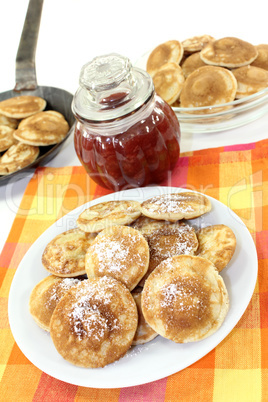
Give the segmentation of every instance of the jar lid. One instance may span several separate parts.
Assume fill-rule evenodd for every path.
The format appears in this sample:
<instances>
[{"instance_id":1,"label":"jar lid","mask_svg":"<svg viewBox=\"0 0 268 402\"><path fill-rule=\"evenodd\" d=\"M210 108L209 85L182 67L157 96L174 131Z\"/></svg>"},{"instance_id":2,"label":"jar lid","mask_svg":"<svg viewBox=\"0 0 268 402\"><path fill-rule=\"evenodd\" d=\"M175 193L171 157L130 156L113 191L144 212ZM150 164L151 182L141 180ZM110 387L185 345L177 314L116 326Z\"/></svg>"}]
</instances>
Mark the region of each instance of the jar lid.
<instances>
[{"instance_id":1,"label":"jar lid","mask_svg":"<svg viewBox=\"0 0 268 402\"><path fill-rule=\"evenodd\" d=\"M103 121L112 120L130 113L138 108L145 103L152 93L154 88L152 79L147 72L139 68L133 67L129 59L115 53L97 57L82 67L79 82L80 86L74 97L72 105L73 111L76 116L92 121Z\"/></svg>"}]
</instances>

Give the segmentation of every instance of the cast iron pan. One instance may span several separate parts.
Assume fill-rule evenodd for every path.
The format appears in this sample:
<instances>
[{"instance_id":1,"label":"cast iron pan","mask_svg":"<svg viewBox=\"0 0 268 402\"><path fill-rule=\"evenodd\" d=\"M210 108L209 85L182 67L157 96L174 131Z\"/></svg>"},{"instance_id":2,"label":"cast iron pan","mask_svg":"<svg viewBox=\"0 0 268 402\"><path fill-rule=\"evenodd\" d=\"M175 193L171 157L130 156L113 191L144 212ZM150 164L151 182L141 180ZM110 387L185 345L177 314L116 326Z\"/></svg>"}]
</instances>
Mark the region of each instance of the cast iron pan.
<instances>
[{"instance_id":1,"label":"cast iron pan","mask_svg":"<svg viewBox=\"0 0 268 402\"><path fill-rule=\"evenodd\" d=\"M0 94L0 101L16 96L27 95L39 96L45 99L47 103L46 110L55 110L63 114L65 118L69 123L70 129L63 141L55 145L40 147L40 152L39 156L33 163L18 171L5 176L0 176L0 185L7 184L9 181L22 178L24 172L29 172L29 170L38 166L46 163L52 159L60 150L64 143L72 132L75 120L71 108L73 95L65 90L53 87L43 86L38 86L37 83L35 65L35 55L43 4L43 0L29 0L28 8L21 36L16 58L16 84L14 89L4 92Z\"/></svg>"}]
</instances>

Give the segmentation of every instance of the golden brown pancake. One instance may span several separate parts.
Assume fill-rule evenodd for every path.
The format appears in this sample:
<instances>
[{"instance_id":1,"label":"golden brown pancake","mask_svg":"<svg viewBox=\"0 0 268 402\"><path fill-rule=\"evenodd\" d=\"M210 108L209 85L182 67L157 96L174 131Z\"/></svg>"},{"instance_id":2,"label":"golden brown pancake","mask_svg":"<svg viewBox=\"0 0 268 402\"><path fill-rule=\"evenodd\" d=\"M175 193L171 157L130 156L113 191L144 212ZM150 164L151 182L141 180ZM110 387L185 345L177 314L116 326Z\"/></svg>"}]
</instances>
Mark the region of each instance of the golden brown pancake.
<instances>
[{"instance_id":1,"label":"golden brown pancake","mask_svg":"<svg viewBox=\"0 0 268 402\"><path fill-rule=\"evenodd\" d=\"M149 247L150 254L150 258L148 270L138 285L143 286L145 281L150 274L162 261L175 255L187 254L188 255L194 255L198 247L198 242L196 234L194 228L184 223L176 222L165 225L146 236L145 237L148 243Z\"/></svg>"},{"instance_id":2,"label":"golden brown pancake","mask_svg":"<svg viewBox=\"0 0 268 402\"><path fill-rule=\"evenodd\" d=\"M0 125L0 152L6 151L9 147L17 142L14 137L13 135L14 131L14 129L4 125Z\"/></svg>"},{"instance_id":3,"label":"golden brown pancake","mask_svg":"<svg viewBox=\"0 0 268 402\"><path fill-rule=\"evenodd\" d=\"M178 343L182 343L198 341L205 338L215 332L222 324L228 311L229 305L228 294L223 280L212 263L208 260L200 257L185 255L175 256L164 261L153 271L146 281L142 293L142 309L146 322L158 333L164 337Z\"/></svg>"},{"instance_id":4,"label":"golden brown pancake","mask_svg":"<svg viewBox=\"0 0 268 402\"><path fill-rule=\"evenodd\" d=\"M32 96L19 96L4 100L0 102L0 112L2 115L16 119L22 119L44 110L46 106L46 101L40 97Z\"/></svg>"},{"instance_id":5,"label":"golden brown pancake","mask_svg":"<svg viewBox=\"0 0 268 402\"><path fill-rule=\"evenodd\" d=\"M121 358L127 351L131 345L136 332L138 320L137 309L136 304L130 292L123 284L111 277L99 277L85 280L69 290L62 298L57 305L53 313L50 324L50 333L55 346L57 350L64 359L77 366L94 368L103 367Z\"/></svg>"},{"instance_id":6,"label":"golden brown pancake","mask_svg":"<svg viewBox=\"0 0 268 402\"><path fill-rule=\"evenodd\" d=\"M258 52L255 46L247 42L237 38L233 37L226 37L210 42L201 50L200 56L204 63L212 65L225 67L232 68L240 67L251 63L257 58Z\"/></svg>"},{"instance_id":7,"label":"golden brown pancake","mask_svg":"<svg viewBox=\"0 0 268 402\"><path fill-rule=\"evenodd\" d=\"M149 260L149 249L147 241L139 231L130 227L117 225L107 228L100 232L92 243L87 252L85 261L86 267L86 272L89 278L100 276L111 276L123 283L132 291L148 270Z\"/></svg>"},{"instance_id":8,"label":"golden brown pancake","mask_svg":"<svg viewBox=\"0 0 268 402\"><path fill-rule=\"evenodd\" d=\"M153 219L160 220L176 221L182 219L191 219L199 216L205 213L210 211L211 207L211 203L207 197L200 193L190 192L185 191L179 193L165 194L158 196L153 197L145 201L141 204L141 208L142 214Z\"/></svg>"},{"instance_id":9,"label":"golden brown pancake","mask_svg":"<svg viewBox=\"0 0 268 402\"><path fill-rule=\"evenodd\" d=\"M130 224L137 218L141 215L140 208L140 203L136 201L128 200L126 201L110 201L99 203L88 208L82 212L79 216L77 220L77 226L86 232L98 232L110 226L119 225L126 225Z\"/></svg>"},{"instance_id":10,"label":"golden brown pancake","mask_svg":"<svg viewBox=\"0 0 268 402\"><path fill-rule=\"evenodd\" d=\"M173 104L179 96L183 86L185 80L182 69L178 64L173 62L169 62L160 67L158 71L154 74L153 79L154 86L157 94L169 104Z\"/></svg>"},{"instance_id":11,"label":"golden brown pancake","mask_svg":"<svg viewBox=\"0 0 268 402\"><path fill-rule=\"evenodd\" d=\"M219 225L214 225L203 228L197 231L197 237L199 244L196 254L201 257L205 258L211 261L215 266L219 272L227 265L232 258L236 248L236 238L232 230L228 226L221 224L217 224Z\"/></svg>"},{"instance_id":12,"label":"golden brown pancake","mask_svg":"<svg viewBox=\"0 0 268 402\"><path fill-rule=\"evenodd\" d=\"M136 332L133 341L132 345L137 345L144 344L152 340L159 335L147 324L147 323L144 318L141 307L141 292L133 290L132 293L131 293L135 301L137 306L138 316L138 324Z\"/></svg>"},{"instance_id":13,"label":"golden brown pancake","mask_svg":"<svg viewBox=\"0 0 268 402\"><path fill-rule=\"evenodd\" d=\"M182 41L182 45L184 49L184 52L189 53L197 52L201 50L210 42L215 40L212 36L208 35L203 35L201 36L195 36Z\"/></svg>"},{"instance_id":14,"label":"golden brown pancake","mask_svg":"<svg viewBox=\"0 0 268 402\"><path fill-rule=\"evenodd\" d=\"M237 87L237 83L233 73L225 68L212 66L205 66L197 69L188 76L183 87L180 97L181 107L191 108L211 106L224 104L228 102L231 102L235 99ZM211 113L210 109L208 109L207 113ZM217 112L222 108L217 108Z\"/></svg>"},{"instance_id":15,"label":"golden brown pancake","mask_svg":"<svg viewBox=\"0 0 268 402\"><path fill-rule=\"evenodd\" d=\"M20 141L30 145L41 146L46 146L56 144L62 141L66 136L69 130L69 124L65 119L62 114L54 111L44 111L46 112L41 112L22 120L19 125L17 130L15 130L14 135L15 138Z\"/></svg>"},{"instance_id":16,"label":"golden brown pancake","mask_svg":"<svg viewBox=\"0 0 268 402\"><path fill-rule=\"evenodd\" d=\"M257 57L251 64L253 66L265 69L266 70L268 70L268 44L261 44L256 46L258 52L258 56Z\"/></svg>"},{"instance_id":17,"label":"golden brown pancake","mask_svg":"<svg viewBox=\"0 0 268 402\"><path fill-rule=\"evenodd\" d=\"M175 40L171 40L157 46L150 54L147 63L146 69L148 73L152 76L158 71L160 67L167 63L174 62L179 65L183 55L183 47L180 41Z\"/></svg>"},{"instance_id":18,"label":"golden brown pancake","mask_svg":"<svg viewBox=\"0 0 268 402\"><path fill-rule=\"evenodd\" d=\"M36 160L39 154L39 148L37 147L25 144L19 142L13 145L4 153L0 159L0 175L7 175L14 172L19 170L29 165Z\"/></svg>"},{"instance_id":19,"label":"golden brown pancake","mask_svg":"<svg viewBox=\"0 0 268 402\"><path fill-rule=\"evenodd\" d=\"M0 125L8 126L9 127L13 129L17 128L18 124L19 124L19 120L8 117L0 114Z\"/></svg>"},{"instance_id":20,"label":"golden brown pancake","mask_svg":"<svg viewBox=\"0 0 268 402\"><path fill-rule=\"evenodd\" d=\"M187 57L181 65L185 78L187 78L191 73L197 69L206 65L201 59L200 56L200 52L196 52Z\"/></svg>"},{"instance_id":21,"label":"golden brown pancake","mask_svg":"<svg viewBox=\"0 0 268 402\"><path fill-rule=\"evenodd\" d=\"M82 279L72 278L62 278L52 275L50 275L39 282L33 289L30 296L29 305L29 309L32 316L38 325L44 330L49 331L50 324L50 320L54 310L59 301L69 289L79 283Z\"/></svg>"},{"instance_id":22,"label":"golden brown pancake","mask_svg":"<svg viewBox=\"0 0 268 402\"><path fill-rule=\"evenodd\" d=\"M47 271L59 277L74 277L85 274L85 255L88 249L95 237L95 235L86 233L77 228L74 228L64 232L56 236L46 247L42 256L42 264Z\"/></svg>"},{"instance_id":23,"label":"golden brown pancake","mask_svg":"<svg viewBox=\"0 0 268 402\"><path fill-rule=\"evenodd\" d=\"M233 70L233 73L237 81L237 85L236 98L239 99L251 95L268 87L268 71L262 68L257 67L255 66L250 65L242 67Z\"/></svg>"}]
</instances>

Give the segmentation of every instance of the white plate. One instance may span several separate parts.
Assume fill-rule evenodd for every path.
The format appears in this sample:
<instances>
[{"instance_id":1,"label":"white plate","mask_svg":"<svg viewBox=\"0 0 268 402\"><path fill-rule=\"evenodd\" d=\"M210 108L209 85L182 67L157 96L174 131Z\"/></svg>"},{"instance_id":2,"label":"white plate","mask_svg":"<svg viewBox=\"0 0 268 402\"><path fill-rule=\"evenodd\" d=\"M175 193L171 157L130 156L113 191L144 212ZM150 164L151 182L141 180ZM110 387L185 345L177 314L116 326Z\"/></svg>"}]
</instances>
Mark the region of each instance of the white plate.
<instances>
[{"instance_id":1,"label":"white plate","mask_svg":"<svg viewBox=\"0 0 268 402\"><path fill-rule=\"evenodd\" d=\"M60 380L80 386L100 388L113 388L139 385L163 378L179 371L195 362L212 350L225 338L234 327L244 312L251 298L254 289L257 276L257 256L255 246L250 234L240 218L224 205L215 199L208 197L212 204L212 211L197 219L191 221L195 227L201 227L213 224L225 224L233 230L237 239L237 247L234 255L228 266L221 272L229 293L230 301L230 309L223 324L217 332L202 341L185 344L177 344L159 336L147 344L133 347L125 356L118 361L103 368L93 369L80 368L72 365L63 359L56 350L48 333L38 327L29 313L28 304L30 294L33 288L47 273L41 263L41 255L47 243L58 234L64 231L76 226L76 219L81 212L90 205L109 200L125 200L130 199L141 201L155 195L183 191L182 189L169 187L148 187L123 191L105 196L84 205L69 213L46 230L29 249L18 267L11 286L9 298L9 319L12 332L16 342L23 353L33 364L46 373Z\"/></svg>"},{"instance_id":2,"label":"white plate","mask_svg":"<svg viewBox=\"0 0 268 402\"><path fill-rule=\"evenodd\" d=\"M208 106L206 107L192 108L172 107L177 117L180 124L182 133L192 133L196 134L201 133L219 132L240 127L253 121L267 114L268 110L268 87L254 94L222 105ZM135 66L144 70L146 70L146 66L147 60L151 52L148 52L135 62ZM216 110L222 106L222 111L218 111Z\"/></svg>"}]
</instances>

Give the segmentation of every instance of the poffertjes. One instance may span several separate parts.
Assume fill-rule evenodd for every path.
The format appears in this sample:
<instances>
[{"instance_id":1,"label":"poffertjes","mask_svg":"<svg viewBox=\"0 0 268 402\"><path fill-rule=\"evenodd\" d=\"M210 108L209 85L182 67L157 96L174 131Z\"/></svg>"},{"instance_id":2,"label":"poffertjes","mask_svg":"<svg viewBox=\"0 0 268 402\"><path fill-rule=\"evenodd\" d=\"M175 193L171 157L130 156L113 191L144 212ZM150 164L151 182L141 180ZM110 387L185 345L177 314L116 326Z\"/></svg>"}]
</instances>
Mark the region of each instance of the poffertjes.
<instances>
[{"instance_id":1,"label":"poffertjes","mask_svg":"<svg viewBox=\"0 0 268 402\"><path fill-rule=\"evenodd\" d=\"M64 278L58 277L54 275L49 275L38 283L33 289L30 296L29 305L29 310L32 316L38 325L43 329L49 332L50 324L51 317L55 308L59 301L69 289L79 283L83 279L73 278Z\"/></svg>"},{"instance_id":2,"label":"poffertjes","mask_svg":"<svg viewBox=\"0 0 268 402\"><path fill-rule=\"evenodd\" d=\"M241 67L233 70L233 73L237 81L237 85L236 98L238 99L246 97L264 89L268 86L268 71L262 68L257 67L252 65Z\"/></svg>"},{"instance_id":3,"label":"poffertjes","mask_svg":"<svg viewBox=\"0 0 268 402\"><path fill-rule=\"evenodd\" d=\"M60 277L74 277L85 274L85 256L88 249L95 237L95 235L86 233L78 228L73 228L58 235L48 243L43 252L42 257L42 263L45 269L50 273Z\"/></svg>"},{"instance_id":4,"label":"poffertjes","mask_svg":"<svg viewBox=\"0 0 268 402\"><path fill-rule=\"evenodd\" d=\"M2 156L0 159L0 175L7 175L14 172L19 170L29 165L34 162L37 158L40 152L39 147L34 146L21 143L22 142L17 142L10 146Z\"/></svg>"},{"instance_id":5,"label":"poffertjes","mask_svg":"<svg viewBox=\"0 0 268 402\"><path fill-rule=\"evenodd\" d=\"M140 207L140 203L135 201L129 200L120 200L116 201L108 201L96 204L84 210L79 216L76 222L80 229L86 232L99 232L105 228L116 225L123 225L130 224L141 215Z\"/></svg>"},{"instance_id":6,"label":"poffertjes","mask_svg":"<svg viewBox=\"0 0 268 402\"><path fill-rule=\"evenodd\" d=\"M46 101L42 98L34 96L30 96L22 95L23 96L14 97L4 100L0 102L0 113L5 116L16 119L22 119L44 110L46 106Z\"/></svg>"},{"instance_id":7,"label":"poffertjes","mask_svg":"<svg viewBox=\"0 0 268 402\"><path fill-rule=\"evenodd\" d=\"M227 226L222 224L213 225L202 228L196 232L197 237L198 241L198 248L196 254L211 261L215 266L219 272L224 268L225 268L232 258L236 248L236 239L235 235L231 229Z\"/></svg>"},{"instance_id":8,"label":"poffertjes","mask_svg":"<svg viewBox=\"0 0 268 402\"><path fill-rule=\"evenodd\" d=\"M151 274L146 281L144 287L142 294L142 310L146 321L156 332L164 337L172 340L177 343L184 343L198 341L207 337L215 332L222 324L225 318L229 308L229 300L227 290L223 280L212 263L208 260L201 257L185 255L181 255L172 257L162 262Z\"/></svg>"},{"instance_id":9,"label":"poffertjes","mask_svg":"<svg viewBox=\"0 0 268 402\"><path fill-rule=\"evenodd\" d=\"M189 107L194 108L218 105L221 105L232 101L236 98L237 82L233 73L225 68L213 66L204 66L195 70L187 77L180 96L181 107ZM208 113L210 113L210 109L208 109Z\"/></svg>"},{"instance_id":10,"label":"poffertjes","mask_svg":"<svg viewBox=\"0 0 268 402\"><path fill-rule=\"evenodd\" d=\"M209 42L201 51L200 56L201 58L206 64L231 68L239 67L250 64L257 58L258 52L255 46L249 43L238 38L232 37L225 37L220 39Z\"/></svg>"},{"instance_id":11,"label":"poffertjes","mask_svg":"<svg viewBox=\"0 0 268 402\"><path fill-rule=\"evenodd\" d=\"M199 216L210 211L211 205L209 199L200 193L190 192L185 191L185 192L174 193L170 194L165 194L153 197L144 201L141 205L141 210L142 214L153 219L161 220L176 221L182 219L191 219Z\"/></svg>"},{"instance_id":12,"label":"poffertjes","mask_svg":"<svg viewBox=\"0 0 268 402\"><path fill-rule=\"evenodd\" d=\"M120 282L110 277L98 277L85 280L69 290L62 298L57 305L51 318L50 325L50 335L57 350L64 359L77 366L94 368L103 367L121 358L125 354L132 344L137 329L138 317L136 304L129 290Z\"/></svg>"},{"instance_id":13,"label":"poffertjes","mask_svg":"<svg viewBox=\"0 0 268 402\"><path fill-rule=\"evenodd\" d=\"M146 70L153 76L157 72L160 67L167 63L174 62L177 64L179 64L183 56L183 51L184 53L183 47L180 41L175 40L171 40L157 46L151 53L147 61L147 65Z\"/></svg>"},{"instance_id":14,"label":"poffertjes","mask_svg":"<svg viewBox=\"0 0 268 402\"><path fill-rule=\"evenodd\" d=\"M56 144L62 141L66 136L69 130L69 125L62 114L55 111L48 110L43 112L37 113L29 117L22 120L17 128L14 133L14 137L18 140L26 144L38 146L46 146Z\"/></svg>"},{"instance_id":15,"label":"poffertjes","mask_svg":"<svg viewBox=\"0 0 268 402\"><path fill-rule=\"evenodd\" d=\"M122 282L128 289L133 290L146 273L148 269L149 261L149 250L148 243L140 232L132 227L117 225L105 229L100 232L90 246L86 254L85 262L86 272L89 278L101 276L110 276Z\"/></svg>"}]
</instances>

